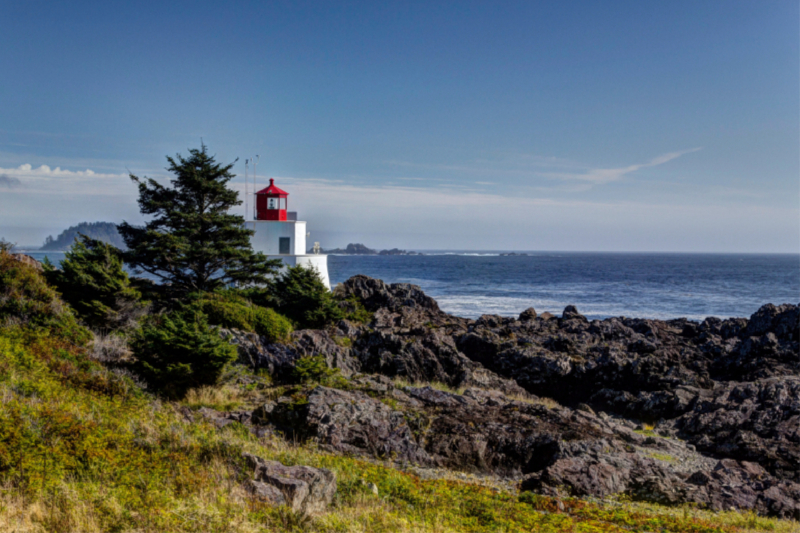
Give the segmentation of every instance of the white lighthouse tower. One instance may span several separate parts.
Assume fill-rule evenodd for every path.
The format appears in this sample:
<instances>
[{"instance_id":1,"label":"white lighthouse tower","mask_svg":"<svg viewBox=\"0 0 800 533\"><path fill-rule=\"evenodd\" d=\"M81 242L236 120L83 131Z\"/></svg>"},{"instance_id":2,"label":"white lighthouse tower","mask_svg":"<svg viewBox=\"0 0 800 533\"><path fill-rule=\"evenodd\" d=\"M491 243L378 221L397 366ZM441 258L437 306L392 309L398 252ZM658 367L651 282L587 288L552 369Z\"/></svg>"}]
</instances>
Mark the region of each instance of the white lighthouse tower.
<instances>
[{"instance_id":1,"label":"white lighthouse tower","mask_svg":"<svg viewBox=\"0 0 800 533\"><path fill-rule=\"evenodd\" d=\"M281 259L286 266L299 265L308 268L314 268L319 272L326 287L330 289L330 283L327 266L327 254L306 254L306 222L297 220L297 212L287 212L288 193L275 186L274 179L270 179L270 183L268 187L255 193L255 218L252 222L255 233L251 237L251 243L254 251L264 253L270 259Z\"/></svg>"}]
</instances>

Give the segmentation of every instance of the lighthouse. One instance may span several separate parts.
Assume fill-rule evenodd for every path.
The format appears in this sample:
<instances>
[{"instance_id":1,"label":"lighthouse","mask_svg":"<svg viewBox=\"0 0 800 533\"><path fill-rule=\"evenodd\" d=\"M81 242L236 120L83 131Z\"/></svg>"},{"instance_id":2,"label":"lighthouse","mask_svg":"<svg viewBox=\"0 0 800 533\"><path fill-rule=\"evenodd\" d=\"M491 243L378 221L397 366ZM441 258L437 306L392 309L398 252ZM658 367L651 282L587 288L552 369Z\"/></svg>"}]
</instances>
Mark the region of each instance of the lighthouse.
<instances>
[{"instance_id":1,"label":"lighthouse","mask_svg":"<svg viewBox=\"0 0 800 533\"><path fill-rule=\"evenodd\" d=\"M275 185L274 179L270 179L269 187L255 192L255 218L252 222L254 233L251 237L251 244L254 251L264 253L270 259L279 259L287 266L293 266L297 265L317 270L327 288L331 289L327 266L327 254L306 254L306 222L297 220L297 213L288 211L288 193Z\"/></svg>"}]
</instances>

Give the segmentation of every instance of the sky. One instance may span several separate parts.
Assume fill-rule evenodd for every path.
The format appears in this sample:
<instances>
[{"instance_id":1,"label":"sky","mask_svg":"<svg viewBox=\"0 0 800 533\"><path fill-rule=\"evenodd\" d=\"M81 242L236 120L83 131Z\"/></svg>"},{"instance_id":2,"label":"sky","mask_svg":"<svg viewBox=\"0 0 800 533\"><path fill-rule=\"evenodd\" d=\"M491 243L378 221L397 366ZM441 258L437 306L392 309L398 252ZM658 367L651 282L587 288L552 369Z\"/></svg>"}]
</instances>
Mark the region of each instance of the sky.
<instances>
[{"instance_id":1,"label":"sky","mask_svg":"<svg viewBox=\"0 0 800 533\"><path fill-rule=\"evenodd\" d=\"M359 241L376 248L443 249L799 253L800 241L800 3L780 0L596 1L249 2L57 2L0 0L0 238L32 246L80 221L142 222L129 173L168 181L166 157L205 144L221 163L235 162L233 187L244 193L245 160L258 154L257 181L265 187L269 176L290 193L288 206L309 223L310 240L328 248Z\"/></svg>"}]
</instances>

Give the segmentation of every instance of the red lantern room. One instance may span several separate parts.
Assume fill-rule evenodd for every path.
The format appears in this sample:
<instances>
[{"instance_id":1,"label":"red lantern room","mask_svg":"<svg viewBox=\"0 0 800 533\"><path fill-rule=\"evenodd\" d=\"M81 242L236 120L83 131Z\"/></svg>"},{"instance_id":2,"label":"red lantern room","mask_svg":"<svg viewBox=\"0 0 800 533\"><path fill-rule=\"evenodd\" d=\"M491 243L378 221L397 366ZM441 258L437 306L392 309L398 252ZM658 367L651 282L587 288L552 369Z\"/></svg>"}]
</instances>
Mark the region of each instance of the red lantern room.
<instances>
[{"instance_id":1,"label":"red lantern room","mask_svg":"<svg viewBox=\"0 0 800 533\"><path fill-rule=\"evenodd\" d=\"M256 220L283 221L287 221L287 207L288 193L282 190L274 185L274 179L270 179L270 185L266 188L261 190L256 193Z\"/></svg>"}]
</instances>

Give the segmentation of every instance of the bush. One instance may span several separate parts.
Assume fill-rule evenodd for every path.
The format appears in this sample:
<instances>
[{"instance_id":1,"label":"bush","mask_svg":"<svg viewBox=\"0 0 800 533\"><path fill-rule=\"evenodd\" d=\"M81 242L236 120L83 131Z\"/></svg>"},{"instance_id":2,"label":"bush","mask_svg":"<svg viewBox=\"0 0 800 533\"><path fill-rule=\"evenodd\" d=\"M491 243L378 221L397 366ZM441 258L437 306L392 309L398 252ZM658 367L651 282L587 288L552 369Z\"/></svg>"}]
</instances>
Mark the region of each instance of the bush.
<instances>
[{"instance_id":1,"label":"bush","mask_svg":"<svg viewBox=\"0 0 800 533\"><path fill-rule=\"evenodd\" d=\"M199 307L208 317L209 322L226 328L234 328L245 331L251 331L265 337L271 342L282 342L287 340L293 329L292 325L288 319L273 310L254 305L243 298L231 292L222 292L218 293L209 293L201 296L197 303Z\"/></svg>"},{"instance_id":2,"label":"bush","mask_svg":"<svg viewBox=\"0 0 800 533\"><path fill-rule=\"evenodd\" d=\"M151 318L134 334L131 344L132 350L137 359L133 369L146 380L150 386L162 392L165 396L174 398L183 396L188 389L208 385L216 384L228 365L237 358L236 348L221 338L216 327L209 326L206 315L193 307L187 308Z\"/></svg>"},{"instance_id":3,"label":"bush","mask_svg":"<svg viewBox=\"0 0 800 533\"><path fill-rule=\"evenodd\" d=\"M279 303L279 311L295 323L298 327L318 329L343 318L343 314L332 294L325 286L318 271L300 266L289 267L274 283L274 293Z\"/></svg>"},{"instance_id":4,"label":"bush","mask_svg":"<svg viewBox=\"0 0 800 533\"><path fill-rule=\"evenodd\" d=\"M145 312L140 293L132 287L128 275L123 269L122 252L113 246L98 240L82 235L77 238L61 263L60 269L55 269L49 262L45 263L45 275L61 294L64 300L71 305L81 319L90 327L106 330L132 326Z\"/></svg>"},{"instance_id":5,"label":"bush","mask_svg":"<svg viewBox=\"0 0 800 533\"><path fill-rule=\"evenodd\" d=\"M324 385L337 385L341 381L346 381L340 375L340 369L336 368L329 368L325 358L321 355L301 357L296 361L295 366L292 370L292 378L295 383L307 383L312 382Z\"/></svg>"},{"instance_id":6,"label":"bush","mask_svg":"<svg viewBox=\"0 0 800 533\"><path fill-rule=\"evenodd\" d=\"M82 345L91 340L91 334L77 323L72 311L59 297L57 293L47 283L35 266L20 261L3 247L0 251L0 327L15 325L47 329L55 335L66 339L75 344Z\"/></svg>"},{"instance_id":7,"label":"bush","mask_svg":"<svg viewBox=\"0 0 800 533\"><path fill-rule=\"evenodd\" d=\"M344 318L350 321L359 323L368 324L374 319L374 313L367 310L361 301L356 296L352 296L339 302L339 306L342 311Z\"/></svg>"},{"instance_id":8,"label":"bush","mask_svg":"<svg viewBox=\"0 0 800 533\"><path fill-rule=\"evenodd\" d=\"M119 333L114 332L107 334L96 334L91 346L91 357L96 360L111 365L125 362L129 360L131 353L127 338L123 335Z\"/></svg>"},{"instance_id":9,"label":"bush","mask_svg":"<svg viewBox=\"0 0 800 533\"><path fill-rule=\"evenodd\" d=\"M258 306L268 308L279 308L280 302L275 293L275 289L274 278L267 283L253 287L232 289L228 289L228 292L233 293Z\"/></svg>"}]
</instances>

